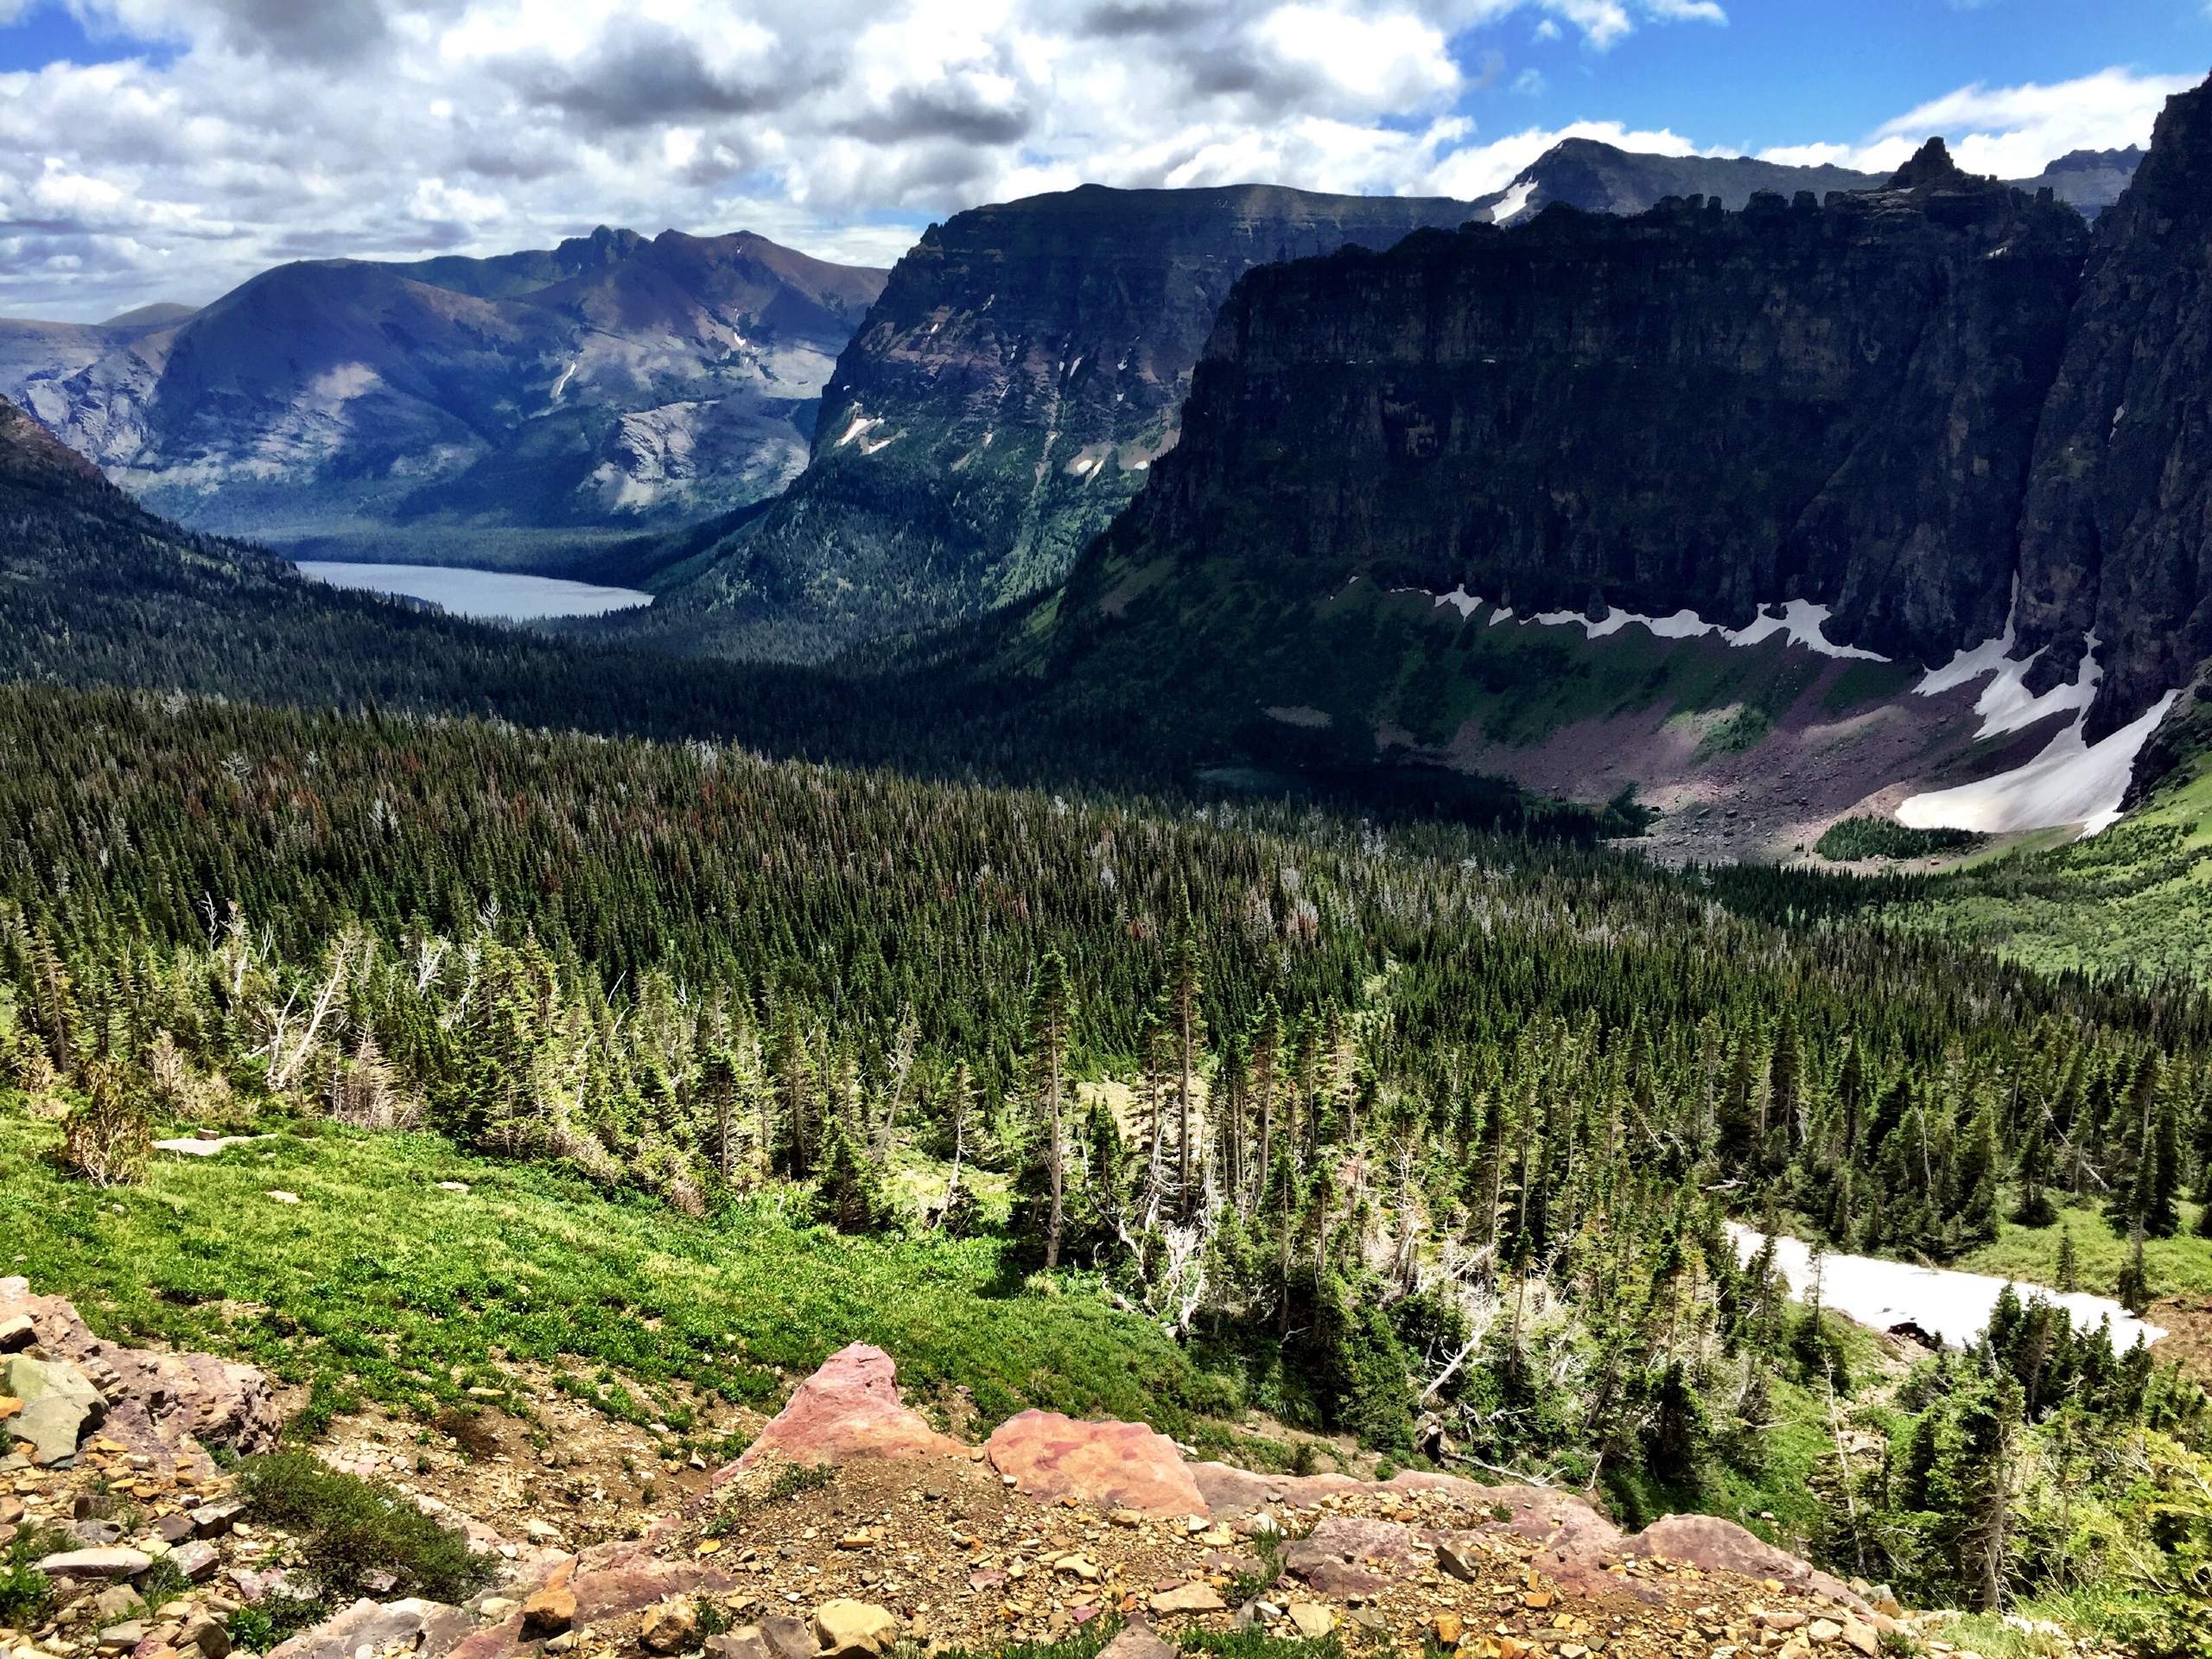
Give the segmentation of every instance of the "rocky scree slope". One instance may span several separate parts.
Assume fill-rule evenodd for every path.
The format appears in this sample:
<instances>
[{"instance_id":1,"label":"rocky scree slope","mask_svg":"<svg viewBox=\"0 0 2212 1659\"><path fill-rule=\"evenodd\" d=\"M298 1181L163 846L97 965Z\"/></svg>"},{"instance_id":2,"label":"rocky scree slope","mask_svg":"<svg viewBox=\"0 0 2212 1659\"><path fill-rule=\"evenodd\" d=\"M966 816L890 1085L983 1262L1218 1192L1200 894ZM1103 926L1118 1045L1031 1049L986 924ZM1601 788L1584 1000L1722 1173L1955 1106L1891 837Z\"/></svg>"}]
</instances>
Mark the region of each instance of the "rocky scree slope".
<instances>
[{"instance_id":1,"label":"rocky scree slope","mask_svg":"<svg viewBox=\"0 0 2212 1659\"><path fill-rule=\"evenodd\" d=\"M906 1643L934 1654L1054 1640L1126 1624L1113 1650L1126 1659L1165 1659L1175 1640L1243 1629L1287 1637L1335 1637L1351 1652L1400 1651L1425 1639L1473 1659L1515 1659L1542 1651L1659 1656L1728 1640L1804 1655L1876 1655L1885 1636L1908 1629L1901 1616L1723 1521L1677 1516L1625 1536L1577 1496L1541 1489L1406 1473L1387 1481L1261 1475L1186 1459L1174 1443L1140 1423L1083 1422L1033 1410L1008 1420L979 1446L947 1438L902 1402L889 1356L855 1344L798 1386L783 1413L683 1510L653 1522L639 1538L550 1556L464 1611L362 1603L280 1649L287 1659L345 1659L364 1641L400 1633L422 1659L489 1659L524 1652L709 1654L722 1659L874 1659Z\"/></svg>"},{"instance_id":2,"label":"rocky scree slope","mask_svg":"<svg viewBox=\"0 0 2212 1659\"><path fill-rule=\"evenodd\" d=\"M1541 720L1505 739L1534 754L1562 721L1590 718L1590 763L1540 785L1586 796L1637 781L1655 733L1603 726L1631 708L1696 717L1700 761L1764 746L1770 726L1833 757L1885 730L1897 738L1864 776L1837 762L1855 798L1907 778L1949 779L2033 760L2094 697L2092 739L2152 710L2207 650L2203 467L2191 439L2212 372L2212 299L2201 286L2212 183L2212 89L2176 99L2128 197L2091 231L2056 198L1964 175L1935 141L1880 190L1827 198L1756 196L1740 214L1693 199L1620 219L1554 209L1508 230L1481 226L1255 272L1231 296L1195 376L1181 444L1065 587L996 639L994 671L1013 664L1074 702L1217 711L1215 747L1255 716L1336 731L1339 746L1409 745L1438 759L1494 762L1514 704L1550 699ZM1639 686L1595 692L1585 665L1535 684L1517 674L1510 617L1611 635L1641 617L1644 648L1679 639ZM1396 626L1372 632L1364 664L1319 647L1319 624L1351 584L1436 595L1433 632L1452 629L1446 664ZM1688 637L1728 627L1738 644L1781 631L1787 601L1791 633L1861 664L1759 702L1737 689L1756 655ZM2065 690L2017 715L1916 731L1941 691L1983 717L2008 678L2020 698ZM1976 647L1987 659L1949 677L1921 674ZM1692 658L1701 697L1680 698Z\"/></svg>"},{"instance_id":3,"label":"rocky scree slope","mask_svg":"<svg viewBox=\"0 0 2212 1659\"><path fill-rule=\"evenodd\" d=\"M670 231L653 239L604 228L549 251L397 264L342 260L298 264L268 271L179 322L72 331L39 324L0 324L0 387L153 508L193 525L337 553L543 563L584 531L698 519L774 493L803 465L815 404L835 359L882 284L883 272L818 262L749 233L699 238Z\"/></svg>"},{"instance_id":4,"label":"rocky scree slope","mask_svg":"<svg viewBox=\"0 0 2212 1659\"><path fill-rule=\"evenodd\" d=\"M1192 366L1232 283L1253 266L1330 251L1348 243L1382 248L1417 228L1460 224L1470 207L1447 199L1336 197L1263 186L1168 191L1084 188L966 211L929 230L897 266L827 382L806 472L771 510L710 553L701 575L653 611L601 626L720 653L795 658L824 656L853 641L974 613L1058 580L1083 546L1134 496L1154 461L1174 445Z\"/></svg>"}]
</instances>

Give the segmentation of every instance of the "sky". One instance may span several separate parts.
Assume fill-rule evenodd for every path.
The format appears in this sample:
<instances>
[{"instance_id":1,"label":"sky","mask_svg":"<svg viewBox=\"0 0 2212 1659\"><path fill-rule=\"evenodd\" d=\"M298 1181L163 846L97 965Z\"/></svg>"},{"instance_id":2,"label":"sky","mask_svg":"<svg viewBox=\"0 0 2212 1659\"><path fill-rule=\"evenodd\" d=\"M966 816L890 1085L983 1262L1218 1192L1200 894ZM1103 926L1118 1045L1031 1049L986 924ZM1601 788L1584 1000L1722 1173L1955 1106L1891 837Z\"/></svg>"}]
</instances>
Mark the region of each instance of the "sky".
<instances>
[{"instance_id":1,"label":"sky","mask_svg":"<svg viewBox=\"0 0 2212 1659\"><path fill-rule=\"evenodd\" d=\"M1559 137L1578 133L1639 149L1892 167L1933 132L1972 170L2027 177L2064 150L2145 142L2162 100L2212 70L2212 0L0 0L0 315L92 321L156 299L203 303L270 264L312 257L404 257L543 246L602 224L704 232L749 229L823 257L888 265L927 224L970 206L1094 181L1128 186L1269 181L1320 190L1472 197L1502 187Z\"/></svg>"}]
</instances>

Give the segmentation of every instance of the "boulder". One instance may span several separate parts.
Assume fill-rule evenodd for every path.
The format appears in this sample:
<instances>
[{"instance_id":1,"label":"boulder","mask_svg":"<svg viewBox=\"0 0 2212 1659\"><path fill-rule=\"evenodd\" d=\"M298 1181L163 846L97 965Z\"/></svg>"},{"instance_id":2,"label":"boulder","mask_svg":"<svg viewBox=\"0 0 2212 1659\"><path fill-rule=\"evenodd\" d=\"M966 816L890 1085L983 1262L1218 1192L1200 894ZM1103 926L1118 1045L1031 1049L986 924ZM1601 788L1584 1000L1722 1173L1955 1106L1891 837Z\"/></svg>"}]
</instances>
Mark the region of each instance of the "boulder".
<instances>
[{"instance_id":1,"label":"boulder","mask_svg":"<svg viewBox=\"0 0 2212 1659\"><path fill-rule=\"evenodd\" d=\"M1177 1650L1143 1623L1133 1623L1116 1634L1100 1652L1099 1659L1176 1659Z\"/></svg>"},{"instance_id":2,"label":"boulder","mask_svg":"<svg viewBox=\"0 0 2212 1659\"><path fill-rule=\"evenodd\" d=\"M817 1610L812 1624L820 1652L828 1659L856 1659L857 1656L880 1656L899 1636L901 1626L897 1618L881 1607L849 1599L836 1599L824 1604Z\"/></svg>"},{"instance_id":3,"label":"boulder","mask_svg":"<svg viewBox=\"0 0 2212 1659\"><path fill-rule=\"evenodd\" d=\"M968 1455L966 1447L934 1430L925 1420L902 1402L893 1361L881 1349L855 1343L837 1352L795 1390L785 1406L735 1463L716 1474L717 1485L736 1472L774 1458L804 1465L838 1465L862 1459L907 1459Z\"/></svg>"},{"instance_id":4,"label":"boulder","mask_svg":"<svg viewBox=\"0 0 2212 1659\"><path fill-rule=\"evenodd\" d=\"M139 1550L120 1547L108 1547L62 1551L44 1557L35 1564L38 1570L50 1576L73 1579L134 1579L151 1567L152 1557Z\"/></svg>"},{"instance_id":5,"label":"boulder","mask_svg":"<svg viewBox=\"0 0 2212 1659\"><path fill-rule=\"evenodd\" d=\"M1172 1441L1145 1425L1115 1421L1085 1422L1032 1408L1010 1419L994 1433L984 1447L989 1463L1027 1496L1050 1502L1070 1497L1103 1508L1134 1510L1157 1517L1211 1514L1197 1484Z\"/></svg>"},{"instance_id":6,"label":"boulder","mask_svg":"<svg viewBox=\"0 0 2212 1659\"><path fill-rule=\"evenodd\" d=\"M1193 1615L1225 1611L1225 1603L1210 1586L1195 1580L1153 1594L1148 1602L1151 1612L1161 1616Z\"/></svg>"},{"instance_id":7,"label":"boulder","mask_svg":"<svg viewBox=\"0 0 2212 1659\"><path fill-rule=\"evenodd\" d=\"M576 1615L576 1598L563 1582L543 1585L523 1602L520 1609L522 1634L526 1637L543 1638L569 1629Z\"/></svg>"},{"instance_id":8,"label":"boulder","mask_svg":"<svg viewBox=\"0 0 2212 1659\"><path fill-rule=\"evenodd\" d=\"M64 1360L39 1358L18 1352L0 1366L0 1393L20 1401L20 1409L6 1419L6 1433L13 1439L30 1443L34 1462L51 1465L73 1459L81 1435L99 1426L106 1414L107 1401L84 1370Z\"/></svg>"},{"instance_id":9,"label":"boulder","mask_svg":"<svg viewBox=\"0 0 2212 1659\"><path fill-rule=\"evenodd\" d=\"M1624 1541L1620 1554L1631 1558L1662 1558L1694 1566L1706 1572L1725 1571L1756 1580L1773 1580L1796 1590L1818 1594L1841 1604L1863 1617L1872 1611L1848 1586L1730 1522L1711 1516L1678 1515L1665 1517Z\"/></svg>"},{"instance_id":10,"label":"boulder","mask_svg":"<svg viewBox=\"0 0 2212 1659\"><path fill-rule=\"evenodd\" d=\"M1325 1605L1309 1601L1294 1601L1287 1605L1287 1613L1300 1637L1308 1640L1318 1640L1330 1635L1334 1628L1334 1614Z\"/></svg>"},{"instance_id":11,"label":"boulder","mask_svg":"<svg viewBox=\"0 0 2212 1659\"><path fill-rule=\"evenodd\" d=\"M812 1631L804 1621L787 1616L771 1616L762 1619L758 1628L772 1659L813 1659L817 1650Z\"/></svg>"}]
</instances>

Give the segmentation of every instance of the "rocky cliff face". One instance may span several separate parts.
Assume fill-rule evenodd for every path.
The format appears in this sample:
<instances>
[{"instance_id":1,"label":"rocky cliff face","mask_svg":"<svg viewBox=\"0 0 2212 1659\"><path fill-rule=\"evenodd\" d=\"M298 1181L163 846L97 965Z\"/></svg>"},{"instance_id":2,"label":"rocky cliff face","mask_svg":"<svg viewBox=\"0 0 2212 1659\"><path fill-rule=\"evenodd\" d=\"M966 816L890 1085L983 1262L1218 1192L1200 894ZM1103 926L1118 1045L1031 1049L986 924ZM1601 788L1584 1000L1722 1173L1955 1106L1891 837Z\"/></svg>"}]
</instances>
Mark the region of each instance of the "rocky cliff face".
<instances>
[{"instance_id":1,"label":"rocky cliff face","mask_svg":"<svg viewBox=\"0 0 2212 1659\"><path fill-rule=\"evenodd\" d=\"M1241 560L1288 594L1319 595L1363 575L1382 586L1476 594L1523 612L1675 613L1742 627L1762 603L1799 599L1832 607L1834 636L1886 654L1936 660L2003 627L2010 594L2013 531L2044 397L2055 374L2087 232L2071 209L1960 174L1935 144L1884 190L1831 199L1756 197L1741 214L1693 199L1627 219L1554 210L1516 230L1482 226L1255 272L1232 296L1198 371L1180 446L1107 541L1112 552Z\"/></svg>"},{"instance_id":2,"label":"rocky cliff face","mask_svg":"<svg viewBox=\"0 0 2212 1659\"><path fill-rule=\"evenodd\" d=\"M348 261L301 264L270 271L191 315L86 329L0 324L0 386L153 507L193 525L353 555L533 563L539 543L574 543L582 530L692 521L774 493L803 465L815 402L834 361L881 285L882 273L817 262L750 234L707 238L602 230L549 251L396 265Z\"/></svg>"},{"instance_id":3,"label":"rocky cliff face","mask_svg":"<svg viewBox=\"0 0 2212 1659\"><path fill-rule=\"evenodd\" d=\"M1331 251L1348 243L1385 248L1414 229L1461 223L1468 205L1440 199L1328 197L1270 187L1134 191L1091 187L968 211L929 231L899 264L827 384L806 474L767 516L724 548L707 576L658 615L624 625L685 631L689 644L745 654L810 657L861 637L980 610L1054 581L1138 490L1152 464L1175 444L1192 369L1231 284L1254 265Z\"/></svg>"},{"instance_id":4,"label":"rocky cliff face","mask_svg":"<svg viewBox=\"0 0 2212 1659\"><path fill-rule=\"evenodd\" d=\"M2037 666L2046 683L2069 677L2090 632L2100 640L2105 677L2091 731L2108 730L2184 683L2212 650L2212 82L2169 101L2149 151L2121 200L2100 220L2039 438L2020 539L2020 639L2024 649L2050 648Z\"/></svg>"}]
</instances>

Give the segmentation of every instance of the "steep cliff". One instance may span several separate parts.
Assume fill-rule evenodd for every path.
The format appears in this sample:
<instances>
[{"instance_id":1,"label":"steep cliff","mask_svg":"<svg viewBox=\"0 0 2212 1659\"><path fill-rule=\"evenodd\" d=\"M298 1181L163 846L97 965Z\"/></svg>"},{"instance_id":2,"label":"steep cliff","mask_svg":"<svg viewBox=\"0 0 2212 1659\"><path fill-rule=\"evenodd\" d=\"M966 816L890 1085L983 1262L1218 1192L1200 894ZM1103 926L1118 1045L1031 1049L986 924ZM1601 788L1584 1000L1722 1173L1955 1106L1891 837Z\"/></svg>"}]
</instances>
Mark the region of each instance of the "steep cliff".
<instances>
[{"instance_id":1,"label":"steep cliff","mask_svg":"<svg viewBox=\"0 0 2212 1659\"><path fill-rule=\"evenodd\" d=\"M1935 144L1884 190L1816 201L1758 196L1741 214L1693 198L1627 219L1553 209L1517 230L1482 226L1255 272L1231 296L1198 369L1179 447L1103 545L1108 555L1245 561L1287 593L1323 594L1364 574L1385 587L1476 594L1521 611L1669 614L1683 608L1740 627L1763 603L1799 599L1831 607L1834 637L1891 655L1941 661L1958 645L1998 633L2008 608L2015 519L2087 233L2071 209L1960 174ZM1095 596L1079 574L1065 616Z\"/></svg>"},{"instance_id":2,"label":"steep cliff","mask_svg":"<svg viewBox=\"0 0 2212 1659\"><path fill-rule=\"evenodd\" d=\"M2212 82L2168 101L2146 156L2123 198L2100 219L2039 440L2021 535L2019 639L2025 648L2050 647L2036 667L2044 683L2068 678L2092 631L2100 642L2104 687L2092 714L2092 733L2112 729L2183 683L2212 650Z\"/></svg>"},{"instance_id":3,"label":"steep cliff","mask_svg":"<svg viewBox=\"0 0 2212 1659\"><path fill-rule=\"evenodd\" d=\"M703 649L779 658L821 655L856 639L977 611L1053 582L1137 491L1154 461L1174 445L1191 371L1230 285L1254 265L1331 251L1348 243L1384 248L1419 227L1457 225L1469 215L1466 203L1439 199L1337 197L1268 187L1136 191L1090 187L967 211L930 230L902 260L828 381L806 472L776 507L719 550L705 575L651 615L621 623Z\"/></svg>"}]
</instances>

